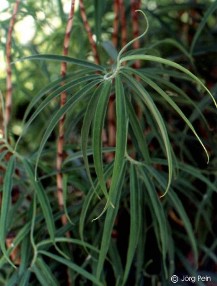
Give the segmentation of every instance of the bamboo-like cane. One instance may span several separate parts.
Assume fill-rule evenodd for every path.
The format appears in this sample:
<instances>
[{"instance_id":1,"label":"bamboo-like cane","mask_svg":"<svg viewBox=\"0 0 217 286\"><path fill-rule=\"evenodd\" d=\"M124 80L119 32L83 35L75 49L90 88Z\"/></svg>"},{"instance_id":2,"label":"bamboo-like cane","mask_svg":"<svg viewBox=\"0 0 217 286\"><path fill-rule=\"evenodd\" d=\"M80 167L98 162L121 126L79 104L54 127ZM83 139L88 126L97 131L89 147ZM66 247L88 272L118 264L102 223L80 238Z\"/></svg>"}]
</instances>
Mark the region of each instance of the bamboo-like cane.
<instances>
[{"instance_id":1,"label":"bamboo-like cane","mask_svg":"<svg viewBox=\"0 0 217 286\"><path fill-rule=\"evenodd\" d=\"M6 131L9 123L11 115L12 101L12 78L11 59L11 49L12 35L18 10L20 2L20 0L17 0L15 3L12 16L10 21L9 26L6 43L6 75L7 73L6 82L6 96L5 105L6 107L5 112L4 123L3 134L5 129ZM2 135L6 136L8 135L4 134Z\"/></svg>"},{"instance_id":2,"label":"bamboo-like cane","mask_svg":"<svg viewBox=\"0 0 217 286\"><path fill-rule=\"evenodd\" d=\"M63 181L62 166L64 154L64 130L65 116L62 116L62 117L59 122L59 130L57 144L57 155L56 162L57 174L56 178L57 182L57 192L58 202L60 210L62 210L64 205L63 198ZM64 40L63 55L67 57L68 54L70 39L71 32L72 30L75 6L75 0L72 0L70 10L66 27L65 37ZM64 78L67 72L67 63L62 61L61 66L61 75L64 80ZM62 92L64 93L61 93L60 104L61 108L65 104L67 99L67 95L66 92ZM67 222L67 219L65 215L62 215L61 219L64 226Z\"/></svg>"},{"instance_id":3,"label":"bamboo-like cane","mask_svg":"<svg viewBox=\"0 0 217 286\"><path fill-rule=\"evenodd\" d=\"M124 47L127 43L127 27L126 20L125 9L125 5L123 0L119 0L119 5L120 17L121 33L121 47Z\"/></svg>"},{"instance_id":4,"label":"bamboo-like cane","mask_svg":"<svg viewBox=\"0 0 217 286\"><path fill-rule=\"evenodd\" d=\"M132 26L133 38L138 38L139 35L139 13L137 12L135 12L141 8L141 0L131 0L131 8L132 22ZM134 49L139 49L140 47L140 43L139 39L138 39L132 43ZM138 117L139 118L141 119L142 115L142 113L141 109L137 104L136 109ZM135 69L139 69L141 67L141 63L138 59L136 62L135 60L134 67ZM139 77L137 77L135 78L139 81L140 80Z\"/></svg>"},{"instance_id":5,"label":"bamboo-like cane","mask_svg":"<svg viewBox=\"0 0 217 286\"><path fill-rule=\"evenodd\" d=\"M81 16L85 29L87 33L89 42L91 46L92 51L95 63L98 64L100 63L99 55L98 55L96 42L94 40L90 25L89 24L86 13L85 7L83 1L84 0L80 0L79 3Z\"/></svg>"},{"instance_id":6,"label":"bamboo-like cane","mask_svg":"<svg viewBox=\"0 0 217 286\"><path fill-rule=\"evenodd\" d=\"M112 38L112 42L114 47L117 48L118 44L118 35L119 19L119 0L114 0L114 6L113 4L114 10L114 16L113 27Z\"/></svg>"},{"instance_id":7,"label":"bamboo-like cane","mask_svg":"<svg viewBox=\"0 0 217 286\"><path fill-rule=\"evenodd\" d=\"M141 0L131 0L131 4L132 26L133 38L138 38L139 35L139 15L136 11L140 9L141 5ZM134 49L138 49L140 46L139 38L137 40L132 43ZM136 69L140 68L141 64L140 61L136 61L134 64L134 66Z\"/></svg>"},{"instance_id":8,"label":"bamboo-like cane","mask_svg":"<svg viewBox=\"0 0 217 286\"><path fill-rule=\"evenodd\" d=\"M110 98L109 100L107 117L108 127L107 131L106 145L110 147L115 146L115 140L116 142L115 133L115 124L114 120L115 116L115 111L114 98L115 100L114 93ZM113 8L114 10L113 30L112 35L112 41L113 45L117 50L118 44L119 22L119 12L120 7L119 4L119 0L114 0ZM114 157L114 153L107 153L105 156L105 157L108 162L112 161ZM106 132L104 132L105 133L106 135Z\"/></svg>"},{"instance_id":9,"label":"bamboo-like cane","mask_svg":"<svg viewBox=\"0 0 217 286\"><path fill-rule=\"evenodd\" d=\"M118 44L119 21L119 14L120 16L121 39L121 47L125 46L127 42L127 30L125 10L125 5L123 0L114 0L114 19L113 26L112 41L115 48L117 48ZM108 118L108 136L107 143L109 147L115 146L115 140L116 142L115 133L116 131L114 119L115 117L115 107L114 96L115 95L111 96L109 100L108 111L107 120ZM111 161L114 157L114 153L109 153L107 156L107 161Z\"/></svg>"},{"instance_id":10,"label":"bamboo-like cane","mask_svg":"<svg viewBox=\"0 0 217 286\"><path fill-rule=\"evenodd\" d=\"M2 135L6 140L7 141L8 140L7 135L7 128L10 121L12 105L12 79L11 58L11 50L12 36L16 19L20 3L20 0L17 0L14 5L13 12L10 20L9 25L6 42L6 86L5 107L5 111L3 115L3 124ZM18 249L16 248L10 255L11 259L15 264L19 265L20 263L20 258L18 254L17 256ZM14 237L7 237L6 239L6 243L9 248L13 242ZM0 185L3 184L4 176L5 169L1 167L0 170L3 174L3 178L1 175L0 178ZM5 162L9 161L11 154L9 151L4 158ZM2 195L1 193L0 202L0 206L2 203ZM4 149L0 149L0 153L1 152L8 148L2 148ZM2 107L2 112L3 110L3 105Z\"/></svg>"}]
</instances>

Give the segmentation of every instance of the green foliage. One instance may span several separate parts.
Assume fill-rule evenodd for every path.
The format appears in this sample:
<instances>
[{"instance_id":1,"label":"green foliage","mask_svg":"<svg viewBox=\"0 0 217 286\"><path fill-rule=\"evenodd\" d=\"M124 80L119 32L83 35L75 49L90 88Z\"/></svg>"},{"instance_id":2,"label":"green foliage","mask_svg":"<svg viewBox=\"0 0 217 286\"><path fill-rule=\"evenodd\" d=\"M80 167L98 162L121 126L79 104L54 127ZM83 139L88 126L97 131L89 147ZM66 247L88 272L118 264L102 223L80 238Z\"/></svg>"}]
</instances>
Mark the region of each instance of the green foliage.
<instances>
[{"instance_id":1,"label":"green foliage","mask_svg":"<svg viewBox=\"0 0 217 286\"><path fill-rule=\"evenodd\" d=\"M86 6L90 21L95 31L101 64L94 64L81 20L77 12L70 56L60 56L62 39L53 53L48 46L59 36L59 30L45 38L40 53L34 51L41 46L35 39L27 49L14 48L16 56L12 65L17 83L14 89L18 97L14 104L14 114L7 132L8 138L1 139L0 152L1 166L4 176L1 188L0 237L1 256L0 261L0 284L5 285L142 285L168 285L171 276L175 273L187 273L194 276L203 271L209 275L206 265L210 260L216 264L216 245L212 240L215 235L212 220L215 211L212 202L216 195L216 152L213 132L207 128L216 113L216 86L212 85L213 93L209 91L197 65L196 48L203 36L203 29L216 11L216 2L209 5L195 33L191 44L183 43L175 36L178 25L174 19L167 18L168 12L175 17L180 10L190 18L190 9L199 9L203 4L165 4L153 10L143 5L147 16L155 20L150 28L144 14L144 32L137 39L130 36L128 45L117 49L104 40L111 26L110 17L111 8L102 1L94 1L93 7ZM56 169L55 165L56 149L55 143L58 136L58 124L63 116L67 116L62 171L64 181L63 194L64 204L61 209L57 202ZM110 123L107 116L112 101L114 105L113 124L115 128L115 146L109 145L103 138L109 133ZM56 5L51 1L52 11L58 8L58 17L64 26L66 19L61 0ZM41 9L36 3L30 1L23 10L35 17ZM70 69L65 78L59 78L56 66L65 61ZM24 70L35 89L33 97L24 96L33 92L26 89ZM59 108L59 97L63 92L68 95L66 103ZM143 48L127 50L139 39ZM166 40L156 39L156 34L166 33ZM25 108L21 123L19 108L23 104ZM67 222L63 225L60 218L66 213ZM10 246L5 245L11 235L13 239ZM14 132L18 123L21 129L18 133ZM79 44L84 46L79 57ZM210 273L214 282L217 278L214 273ZM111 64L111 54L117 61ZM203 261L204 269L198 266ZM139 60L140 67L134 67ZM128 0L124 5L129 8ZM39 83L43 73L43 82Z\"/></svg>"}]
</instances>

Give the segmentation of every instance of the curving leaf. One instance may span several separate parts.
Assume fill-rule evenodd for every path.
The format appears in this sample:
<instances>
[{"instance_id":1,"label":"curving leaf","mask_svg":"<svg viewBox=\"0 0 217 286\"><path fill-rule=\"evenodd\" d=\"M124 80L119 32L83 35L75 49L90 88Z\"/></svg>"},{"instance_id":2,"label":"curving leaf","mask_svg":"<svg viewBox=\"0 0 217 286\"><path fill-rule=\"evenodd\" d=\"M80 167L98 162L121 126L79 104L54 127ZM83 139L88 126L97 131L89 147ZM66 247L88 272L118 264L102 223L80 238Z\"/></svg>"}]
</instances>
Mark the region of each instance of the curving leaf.
<instances>
[{"instance_id":1,"label":"curving leaf","mask_svg":"<svg viewBox=\"0 0 217 286\"><path fill-rule=\"evenodd\" d=\"M193 38L190 49L190 53L192 54L195 47L196 43L200 36L203 29L207 23L208 19L214 12L217 8L217 3L215 0L208 8L206 11L202 20L197 28L196 32Z\"/></svg>"},{"instance_id":2,"label":"curving leaf","mask_svg":"<svg viewBox=\"0 0 217 286\"><path fill-rule=\"evenodd\" d=\"M76 264L72 262L71 261L61 257L57 255L55 255L46 251L40 250L39 252L45 256L46 256L64 265L78 273L83 277L93 282L95 284L93 285L103 286L101 282L93 275L88 272L87 271Z\"/></svg>"},{"instance_id":3,"label":"curving leaf","mask_svg":"<svg viewBox=\"0 0 217 286\"><path fill-rule=\"evenodd\" d=\"M1 250L4 256L4 257L12 267L17 268L11 260L6 249L5 242L7 237L8 227L8 215L10 207L11 198L11 194L13 185L13 180L15 161L15 156L11 156L7 166L4 178L2 196L1 204L0 219L0 244Z\"/></svg>"},{"instance_id":4,"label":"curving leaf","mask_svg":"<svg viewBox=\"0 0 217 286\"><path fill-rule=\"evenodd\" d=\"M106 183L104 180L104 175L102 157L102 135L103 127L105 119L106 112L111 89L111 81L110 80L104 82L101 89L100 90L99 98L97 103L95 115L93 121L93 153L94 165L97 176L98 179L102 190L106 198L108 199L108 195L107 190Z\"/></svg>"},{"instance_id":5,"label":"curving leaf","mask_svg":"<svg viewBox=\"0 0 217 286\"><path fill-rule=\"evenodd\" d=\"M36 161L35 172L35 177L38 177L36 176L37 172L37 168L40 157L43 149L51 133L55 127L58 123L62 116L64 116L66 112L70 109L72 110L80 100L84 99L92 89L94 87L99 83L99 79L95 81L91 82L88 84L83 88L77 92L74 96L69 99L68 100L63 107L58 110L51 118L49 122L48 126L44 134L40 144Z\"/></svg>"},{"instance_id":6,"label":"curving leaf","mask_svg":"<svg viewBox=\"0 0 217 286\"><path fill-rule=\"evenodd\" d=\"M133 164L131 164L130 169L130 227L129 242L127 256L125 269L123 279L122 285L126 285L125 284L129 275L132 263L135 255L136 249L138 246L139 235L140 233L142 221L141 200L141 191L139 185L139 179L137 175L136 168Z\"/></svg>"},{"instance_id":7,"label":"curving leaf","mask_svg":"<svg viewBox=\"0 0 217 286\"><path fill-rule=\"evenodd\" d=\"M93 94L87 106L83 121L82 125L81 134L81 148L83 156L84 163L87 173L89 179L93 188L93 184L90 172L88 158L87 146L88 144L88 137L90 130L91 124L93 120L94 116L96 112L97 105L99 97L102 91L102 83L96 90Z\"/></svg>"},{"instance_id":8,"label":"curving leaf","mask_svg":"<svg viewBox=\"0 0 217 286\"><path fill-rule=\"evenodd\" d=\"M96 71L105 71L104 67L92 63L87 61L81 60L67 56L58 55L52 54L36 54L38 55L34 55L26 57L19 59L12 63L13 64L17 62L28 60L35 60L52 61L65 62L73 64L84 67L88 69L92 69Z\"/></svg>"},{"instance_id":9,"label":"curving leaf","mask_svg":"<svg viewBox=\"0 0 217 286\"><path fill-rule=\"evenodd\" d=\"M125 179L125 155L127 144L127 131L128 127L127 124L128 120L126 110L125 96L124 92L123 85L119 76L115 77L115 84L116 106L116 149L115 153L114 166L112 175L111 184L109 191L109 200L114 207L109 206L107 210L106 215L101 244L96 273L97 278L100 279L104 263L108 250L110 242L112 230L117 213L119 207L119 203L121 195L122 186Z\"/></svg>"},{"instance_id":10,"label":"curving leaf","mask_svg":"<svg viewBox=\"0 0 217 286\"><path fill-rule=\"evenodd\" d=\"M212 99L216 107L217 107L217 103L215 99L211 93L208 89L199 78L192 73L188 70L182 66L176 63L166 59L160 57L148 55L133 55L135 56L130 56L122 57L120 60L120 66L123 62L130 61L134 61L138 60L151 61L164 64L172 67L181 71L187 75L193 80L201 86L203 87Z\"/></svg>"},{"instance_id":11,"label":"curving leaf","mask_svg":"<svg viewBox=\"0 0 217 286\"><path fill-rule=\"evenodd\" d=\"M205 152L207 157L207 164L209 161L209 155L207 150L201 140L199 136L191 123L182 111L178 106L164 90L158 85L156 83L146 76L140 73L141 72L134 71L134 73L140 77L143 81L154 89L157 93L161 95L164 99L180 116L191 130L201 145ZM131 70L132 72L132 69Z\"/></svg>"},{"instance_id":12,"label":"curving leaf","mask_svg":"<svg viewBox=\"0 0 217 286\"><path fill-rule=\"evenodd\" d=\"M160 113L152 99L148 92L147 92L141 84L132 77L128 75L124 72L123 75L126 79L127 83L130 87L141 99L145 104L148 108L152 114L154 119L156 122L158 126L163 140L167 158L168 164L168 181L167 186L165 192L163 196L167 193L170 187L172 181L173 173L173 162L172 155L171 144L169 140L167 131L165 126L164 121Z\"/></svg>"}]
</instances>

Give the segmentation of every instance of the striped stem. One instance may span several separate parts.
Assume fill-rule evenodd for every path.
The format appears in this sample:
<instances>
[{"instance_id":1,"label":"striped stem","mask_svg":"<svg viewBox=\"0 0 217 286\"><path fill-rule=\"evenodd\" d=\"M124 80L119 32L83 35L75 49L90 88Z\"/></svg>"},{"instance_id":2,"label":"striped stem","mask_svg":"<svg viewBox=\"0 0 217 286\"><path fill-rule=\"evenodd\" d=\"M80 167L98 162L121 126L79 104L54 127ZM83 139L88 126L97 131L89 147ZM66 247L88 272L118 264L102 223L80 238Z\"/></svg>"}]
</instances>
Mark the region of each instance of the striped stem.
<instances>
[{"instance_id":1,"label":"striped stem","mask_svg":"<svg viewBox=\"0 0 217 286\"><path fill-rule=\"evenodd\" d=\"M136 11L141 9L141 0L131 0L131 10L132 28L133 38L136 39L133 43L132 45L134 49L139 49L140 47L140 39L138 39L139 35L139 13ZM136 112L138 116L138 118L142 119L142 111L140 107L141 106L136 105ZM135 69L139 69L141 67L141 63L138 59L133 65L133 66ZM136 76L136 78L138 81L140 80L138 76Z\"/></svg>"},{"instance_id":2,"label":"striped stem","mask_svg":"<svg viewBox=\"0 0 217 286\"><path fill-rule=\"evenodd\" d=\"M119 18L119 0L114 0L114 18L113 25L112 42L114 47L117 48L118 44L118 34Z\"/></svg>"},{"instance_id":3,"label":"striped stem","mask_svg":"<svg viewBox=\"0 0 217 286\"><path fill-rule=\"evenodd\" d=\"M108 110L107 117L108 127L107 138L106 140L107 146L112 147L110 146L115 146L115 140L116 142L115 135L115 124L114 120L115 110L115 105L114 101L115 95L113 94L109 99ZM113 30L112 37L112 41L113 45L117 50L118 45L118 41L119 23L119 8L120 10L119 4L119 0L114 0L114 6L113 4L114 13ZM107 162L111 162L114 158L114 153L107 153L105 156ZM105 132L104 132L105 134L107 133Z\"/></svg>"},{"instance_id":4,"label":"striped stem","mask_svg":"<svg viewBox=\"0 0 217 286\"><path fill-rule=\"evenodd\" d=\"M20 0L17 0L15 3L12 16L9 24L9 28L7 36L6 45L6 75L7 73L6 82L6 102L5 106L6 106L4 122L4 127L3 131L6 130L10 120L11 115L12 101L12 78L11 59L11 49L12 35L18 10L20 2ZM5 133L4 136L7 136Z\"/></svg>"},{"instance_id":5,"label":"striped stem","mask_svg":"<svg viewBox=\"0 0 217 286\"><path fill-rule=\"evenodd\" d=\"M100 63L100 60L98 55L96 42L94 40L93 35L91 29L91 28L87 19L87 16L85 8L83 1L84 0L80 0L79 2L81 17L86 31L88 36L89 41L92 51L95 63L98 64Z\"/></svg>"},{"instance_id":6,"label":"striped stem","mask_svg":"<svg viewBox=\"0 0 217 286\"><path fill-rule=\"evenodd\" d=\"M59 130L57 144L57 156L56 160L57 176L56 178L57 182L57 192L58 202L60 210L62 210L64 205L63 196L63 181L62 166L64 155L64 131L65 115L60 119L59 126ZM68 54L70 39L73 23L74 14L75 0L72 0L71 5L70 11L67 22L65 36L64 40L63 55L67 57ZM66 75L67 71L67 63L62 61L61 66L61 75L63 80ZM62 92L64 93L61 93L60 101L60 105L61 107L65 105L67 99L67 95L66 92ZM65 215L64 214L61 218L63 226L67 223L67 219Z\"/></svg>"},{"instance_id":7,"label":"striped stem","mask_svg":"<svg viewBox=\"0 0 217 286\"><path fill-rule=\"evenodd\" d=\"M119 0L119 6L120 16L121 32L121 46L124 47L127 43L127 27L125 11L125 5L123 0Z\"/></svg>"},{"instance_id":8,"label":"striped stem","mask_svg":"<svg viewBox=\"0 0 217 286\"><path fill-rule=\"evenodd\" d=\"M133 38L137 38L139 37L139 13L137 12L135 12L141 8L141 0L131 0L131 12L132 26ZM134 49L139 49L140 47L140 43L139 39L138 39L132 43ZM134 64L134 67L137 69L141 67L141 65L140 61L136 61Z\"/></svg>"}]
</instances>

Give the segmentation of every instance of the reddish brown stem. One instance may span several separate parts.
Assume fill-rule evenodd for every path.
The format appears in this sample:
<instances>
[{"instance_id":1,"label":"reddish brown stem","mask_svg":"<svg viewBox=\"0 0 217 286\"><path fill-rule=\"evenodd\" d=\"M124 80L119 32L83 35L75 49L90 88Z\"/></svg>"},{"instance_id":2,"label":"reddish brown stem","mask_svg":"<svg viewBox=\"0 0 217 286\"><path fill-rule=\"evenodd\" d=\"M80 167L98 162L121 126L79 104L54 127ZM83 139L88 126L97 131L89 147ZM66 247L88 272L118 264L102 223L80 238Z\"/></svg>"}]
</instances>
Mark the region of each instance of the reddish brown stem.
<instances>
[{"instance_id":1,"label":"reddish brown stem","mask_svg":"<svg viewBox=\"0 0 217 286\"><path fill-rule=\"evenodd\" d=\"M11 59L11 49L12 35L18 10L20 2L20 0L17 0L15 3L12 16L9 24L9 28L7 36L6 45L6 71L7 75L6 82L6 104L5 102L6 108L5 112L4 125L5 129L6 129L9 123L11 114L12 100L12 78ZM3 135L6 136L6 134Z\"/></svg>"},{"instance_id":2,"label":"reddish brown stem","mask_svg":"<svg viewBox=\"0 0 217 286\"><path fill-rule=\"evenodd\" d=\"M118 42L118 34L119 18L119 0L114 0L114 16L113 29L112 38L112 42L115 48L117 48Z\"/></svg>"},{"instance_id":3,"label":"reddish brown stem","mask_svg":"<svg viewBox=\"0 0 217 286\"><path fill-rule=\"evenodd\" d=\"M125 5L123 0L119 0L119 8L120 16L121 32L121 45L122 47L126 45L127 43L127 28L126 21L125 8L124 4Z\"/></svg>"},{"instance_id":4,"label":"reddish brown stem","mask_svg":"<svg viewBox=\"0 0 217 286\"><path fill-rule=\"evenodd\" d=\"M62 211L64 202L63 199L63 181L62 166L64 154L64 130L65 116L62 116L59 123L59 130L57 144L57 157L56 161L57 175L56 180L57 178L57 192L59 207ZM71 7L66 27L66 31L64 40L63 55L66 56L68 55L71 31L72 31L73 21L74 12L75 0L72 0L71 5ZM66 75L67 71L67 64L66 62L62 62L61 67L61 75L63 79ZM60 105L61 107L65 105L67 99L67 95L64 91L61 95L60 101ZM64 214L61 218L61 219L64 226L67 222L67 218Z\"/></svg>"},{"instance_id":5,"label":"reddish brown stem","mask_svg":"<svg viewBox=\"0 0 217 286\"><path fill-rule=\"evenodd\" d=\"M133 38L137 38L139 35L139 13L137 12L135 12L141 8L141 0L131 0L131 4L132 26ZM136 111L138 116L138 118L142 119L142 112L140 106L137 105L136 107ZM139 49L140 47L140 42L138 38L137 40L133 42L133 48L135 49ZM141 63L138 59L136 62L135 60L134 67L135 69L139 69L141 67ZM140 80L139 77L137 77L135 78L139 81Z\"/></svg>"},{"instance_id":6,"label":"reddish brown stem","mask_svg":"<svg viewBox=\"0 0 217 286\"><path fill-rule=\"evenodd\" d=\"M123 47L127 42L127 35L125 9L125 5L123 0L114 0L114 19L113 28L112 41L115 48L117 48L118 44L119 16L120 15L121 36L121 46ZM110 97L109 101L107 118L108 120L108 137L107 142L108 146L115 146L115 140L116 142L115 133L116 131L114 119L115 117L115 106L114 95ZM111 161L114 157L114 153L109 153L107 157L107 161Z\"/></svg>"},{"instance_id":7,"label":"reddish brown stem","mask_svg":"<svg viewBox=\"0 0 217 286\"><path fill-rule=\"evenodd\" d=\"M131 0L131 8L132 22L132 26L133 38L137 38L139 35L139 13L135 11L139 9L140 9L141 5L141 0ZM140 47L140 43L138 38L137 40L133 42L133 47L134 49L138 49ZM139 61L136 61L134 65L134 67L138 69L141 65Z\"/></svg>"},{"instance_id":8,"label":"reddish brown stem","mask_svg":"<svg viewBox=\"0 0 217 286\"><path fill-rule=\"evenodd\" d=\"M108 125L106 142L107 146L115 146L115 124L114 122L115 114L114 95L112 95L109 100L107 117ZM114 0L114 6L113 4L114 13L113 30L112 37L112 41L113 45L117 50L118 45L118 41L119 23L119 8L120 10L119 4L119 0ZM108 162L112 161L113 157L114 159L114 154L112 153L107 153L105 157ZM106 132L103 133L106 134ZM111 62L112 64L112 59Z\"/></svg>"},{"instance_id":9,"label":"reddish brown stem","mask_svg":"<svg viewBox=\"0 0 217 286\"><path fill-rule=\"evenodd\" d=\"M93 38L93 34L92 33L91 28L87 19L86 11L84 5L83 0L81 0L79 1L81 17L86 31L88 36L89 42L91 46L92 51L95 63L97 64L101 63L100 62L97 50L97 46Z\"/></svg>"}]
</instances>

